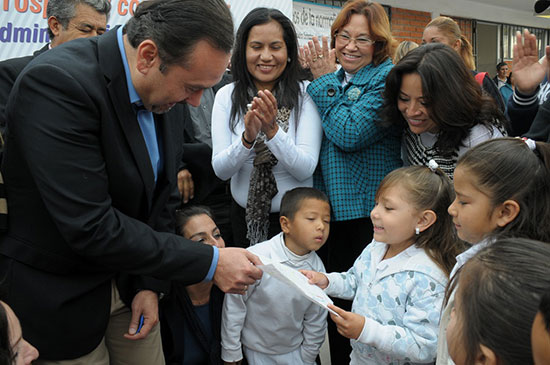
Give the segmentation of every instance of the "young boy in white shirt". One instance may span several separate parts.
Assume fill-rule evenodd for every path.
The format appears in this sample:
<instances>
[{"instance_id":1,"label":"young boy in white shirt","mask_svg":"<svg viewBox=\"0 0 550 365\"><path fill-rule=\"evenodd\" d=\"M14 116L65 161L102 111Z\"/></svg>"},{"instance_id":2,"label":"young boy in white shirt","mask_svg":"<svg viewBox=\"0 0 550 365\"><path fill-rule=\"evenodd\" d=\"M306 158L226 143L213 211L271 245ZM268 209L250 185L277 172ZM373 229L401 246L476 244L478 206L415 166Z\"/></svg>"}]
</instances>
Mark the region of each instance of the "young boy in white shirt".
<instances>
[{"instance_id":1,"label":"young boy in white shirt","mask_svg":"<svg viewBox=\"0 0 550 365\"><path fill-rule=\"evenodd\" d=\"M259 365L266 364L308 364L314 364L325 337L327 311L318 305L313 303L283 282L264 273L261 279L249 287L245 295L229 294L225 296L222 318L222 358L226 364L240 364L244 354L249 364ZM286 192L281 201L280 214L281 233L266 241L257 244L248 248L254 254L286 265L296 270L305 269L325 272L324 265L315 252L326 242L329 233L330 217L330 206L327 196L316 188L300 187Z\"/></svg>"}]
</instances>

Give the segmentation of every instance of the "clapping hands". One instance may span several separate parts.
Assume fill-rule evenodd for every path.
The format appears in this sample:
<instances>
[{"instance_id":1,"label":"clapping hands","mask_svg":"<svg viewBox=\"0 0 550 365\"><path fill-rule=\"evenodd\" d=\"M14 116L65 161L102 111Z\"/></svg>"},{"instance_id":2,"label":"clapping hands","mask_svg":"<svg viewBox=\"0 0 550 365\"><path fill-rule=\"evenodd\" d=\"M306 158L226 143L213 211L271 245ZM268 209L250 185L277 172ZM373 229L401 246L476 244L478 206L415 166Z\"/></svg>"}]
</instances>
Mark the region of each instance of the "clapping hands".
<instances>
[{"instance_id":1,"label":"clapping hands","mask_svg":"<svg viewBox=\"0 0 550 365\"><path fill-rule=\"evenodd\" d=\"M277 133L278 129L276 118L278 109L277 104L277 100L269 90L261 90L253 99L248 112L246 114L244 120L245 127L244 136L247 141L254 141L260 131L264 132L268 140L272 138Z\"/></svg>"}]
</instances>

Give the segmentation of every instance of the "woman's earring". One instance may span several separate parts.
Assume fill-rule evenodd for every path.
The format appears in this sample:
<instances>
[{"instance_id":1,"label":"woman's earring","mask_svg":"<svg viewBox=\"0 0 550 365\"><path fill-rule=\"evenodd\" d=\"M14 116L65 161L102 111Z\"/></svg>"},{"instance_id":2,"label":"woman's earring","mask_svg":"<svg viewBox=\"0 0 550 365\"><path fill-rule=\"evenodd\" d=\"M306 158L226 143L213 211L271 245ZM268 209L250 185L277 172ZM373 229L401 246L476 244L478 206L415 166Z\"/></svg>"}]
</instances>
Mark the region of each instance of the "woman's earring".
<instances>
[{"instance_id":1,"label":"woman's earring","mask_svg":"<svg viewBox=\"0 0 550 365\"><path fill-rule=\"evenodd\" d=\"M419 235L420 231L419 227L416 227L415 230L415 234L418 235Z\"/></svg>"},{"instance_id":2,"label":"woman's earring","mask_svg":"<svg viewBox=\"0 0 550 365\"><path fill-rule=\"evenodd\" d=\"M287 59L287 63L290 63L291 62L291 58L289 56Z\"/></svg>"}]
</instances>

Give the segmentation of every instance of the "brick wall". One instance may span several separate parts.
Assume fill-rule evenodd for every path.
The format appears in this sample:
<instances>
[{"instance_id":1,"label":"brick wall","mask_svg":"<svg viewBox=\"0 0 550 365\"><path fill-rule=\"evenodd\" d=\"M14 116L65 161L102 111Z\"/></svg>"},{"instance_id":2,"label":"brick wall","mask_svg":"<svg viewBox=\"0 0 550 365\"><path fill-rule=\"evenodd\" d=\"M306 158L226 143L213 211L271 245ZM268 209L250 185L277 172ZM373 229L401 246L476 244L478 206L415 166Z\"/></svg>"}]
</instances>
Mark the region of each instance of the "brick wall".
<instances>
[{"instance_id":1,"label":"brick wall","mask_svg":"<svg viewBox=\"0 0 550 365\"><path fill-rule=\"evenodd\" d=\"M431 20L431 13L392 7L391 10L391 24L392 34L397 41L401 42L406 40L415 42L420 45L422 41L422 34L425 27ZM462 34L472 43L473 25L473 20L451 17L456 21L461 29Z\"/></svg>"},{"instance_id":2,"label":"brick wall","mask_svg":"<svg viewBox=\"0 0 550 365\"><path fill-rule=\"evenodd\" d=\"M431 20L431 14L428 12L417 11L391 7L391 24L392 34L399 43L406 40L415 42L420 45L422 41L422 35L424 28Z\"/></svg>"}]
</instances>

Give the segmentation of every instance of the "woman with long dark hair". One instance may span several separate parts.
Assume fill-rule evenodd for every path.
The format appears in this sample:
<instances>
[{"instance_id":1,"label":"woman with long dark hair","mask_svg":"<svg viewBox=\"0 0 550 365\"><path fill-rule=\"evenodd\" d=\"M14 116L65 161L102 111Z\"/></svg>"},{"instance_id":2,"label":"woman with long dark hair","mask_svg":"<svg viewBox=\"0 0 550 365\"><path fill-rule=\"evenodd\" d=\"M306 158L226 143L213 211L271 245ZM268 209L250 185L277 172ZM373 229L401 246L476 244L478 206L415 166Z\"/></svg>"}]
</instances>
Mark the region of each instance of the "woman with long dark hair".
<instances>
[{"instance_id":1,"label":"woman with long dark hair","mask_svg":"<svg viewBox=\"0 0 550 365\"><path fill-rule=\"evenodd\" d=\"M404 128L403 142L405 162L411 165L425 165L433 158L445 173L452 178L458 158L468 149L486 140L506 135L504 118L489 96L483 95L479 86L457 52L445 44L435 43L421 46L407 54L391 71L386 80L384 116L388 123Z\"/></svg>"},{"instance_id":2,"label":"woman with long dark hair","mask_svg":"<svg viewBox=\"0 0 550 365\"><path fill-rule=\"evenodd\" d=\"M297 36L291 21L277 9L258 8L251 11L243 20L238 30L235 48L231 63L234 82L221 89L216 96L212 117L213 168L217 176L223 180L231 179L232 207L232 224L235 244L245 247L267 239L280 232L278 213L282 196L286 191L299 186L312 186L312 175L317 164L322 135L320 120L316 107L306 92L306 83L301 81L302 70L298 57Z\"/></svg>"}]
</instances>

